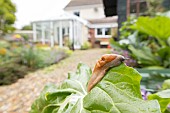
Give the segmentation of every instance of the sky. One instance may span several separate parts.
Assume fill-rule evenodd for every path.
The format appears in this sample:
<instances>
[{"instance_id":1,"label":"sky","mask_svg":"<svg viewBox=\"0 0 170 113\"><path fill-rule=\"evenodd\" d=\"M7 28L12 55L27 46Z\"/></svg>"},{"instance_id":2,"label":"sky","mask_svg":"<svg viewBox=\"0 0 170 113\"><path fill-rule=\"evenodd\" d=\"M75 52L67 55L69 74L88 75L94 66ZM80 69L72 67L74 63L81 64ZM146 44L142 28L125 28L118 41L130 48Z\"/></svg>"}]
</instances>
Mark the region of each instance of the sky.
<instances>
[{"instance_id":1,"label":"sky","mask_svg":"<svg viewBox=\"0 0 170 113\"><path fill-rule=\"evenodd\" d=\"M23 27L24 25L28 25L29 24L33 21L51 19L56 17L62 13L63 13L63 8L67 5L70 0L12 0L12 1L16 6L17 10L16 14L17 20L15 23L15 27L17 27L19 29Z\"/></svg>"}]
</instances>

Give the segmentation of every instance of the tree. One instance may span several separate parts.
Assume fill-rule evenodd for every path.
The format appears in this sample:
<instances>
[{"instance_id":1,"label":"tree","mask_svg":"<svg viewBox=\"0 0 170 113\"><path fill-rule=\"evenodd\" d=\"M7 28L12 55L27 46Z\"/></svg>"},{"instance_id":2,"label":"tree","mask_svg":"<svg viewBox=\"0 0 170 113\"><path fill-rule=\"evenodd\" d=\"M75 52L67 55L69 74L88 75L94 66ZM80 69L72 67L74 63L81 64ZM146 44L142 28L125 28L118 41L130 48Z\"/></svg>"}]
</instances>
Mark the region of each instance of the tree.
<instances>
[{"instance_id":1,"label":"tree","mask_svg":"<svg viewBox=\"0 0 170 113\"><path fill-rule=\"evenodd\" d=\"M32 30L32 26L30 25L26 25L22 27L22 30Z\"/></svg>"},{"instance_id":2,"label":"tree","mask_svg":"<svg viewBox=\"0 0 170 113\"><path fill-rule=\"evenodd\" d=\"M16 6L10 1L12 0L0 0L0 36L4 35L4 34L12 31L16 29L12 26L13 25L16 19L15 13L16 11Z\"/></svg>"}]
</instances>

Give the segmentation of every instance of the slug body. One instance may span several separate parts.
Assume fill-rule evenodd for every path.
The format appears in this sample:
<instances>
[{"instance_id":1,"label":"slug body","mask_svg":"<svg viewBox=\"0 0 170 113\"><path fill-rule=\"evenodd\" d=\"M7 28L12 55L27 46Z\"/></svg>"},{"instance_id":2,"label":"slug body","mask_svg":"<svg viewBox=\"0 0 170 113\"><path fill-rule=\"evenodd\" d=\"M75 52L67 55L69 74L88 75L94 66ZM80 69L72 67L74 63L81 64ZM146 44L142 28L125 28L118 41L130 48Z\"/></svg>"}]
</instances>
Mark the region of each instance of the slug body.
<instances>
[{"instance_id":1,"label":"slug body","mask_svg":"<svg viewBox=\"0 0 170 113\"><path fill-rule=\"evenodd\" d=\"M95 66L91 77L88 83L87 91L90 92L93 87L99 82L101 81L104 76L106 72L110 67L114 67L120 65L125 59L123 56L115 54L106 54L102 56L97 62Z\"/></svg>"}]
</instances>

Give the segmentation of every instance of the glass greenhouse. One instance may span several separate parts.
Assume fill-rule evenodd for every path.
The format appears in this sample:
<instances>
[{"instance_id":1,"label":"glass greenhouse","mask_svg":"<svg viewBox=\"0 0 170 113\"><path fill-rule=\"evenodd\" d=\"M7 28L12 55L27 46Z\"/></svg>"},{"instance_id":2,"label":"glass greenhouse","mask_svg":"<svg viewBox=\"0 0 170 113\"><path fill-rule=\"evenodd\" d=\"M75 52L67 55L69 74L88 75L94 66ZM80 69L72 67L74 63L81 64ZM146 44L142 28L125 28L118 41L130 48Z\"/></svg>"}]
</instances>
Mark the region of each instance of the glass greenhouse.
<instances>
[{"instance_id":1,"label":"glass greenhouse","mask_svg":"<svg viewBox=\"0 0 170 113\"><path fill-rule=\"evenodd\" d=\"M67 14L67 15L62 16L57 18L58 19L48 20L38 21L32 22L33 28L33 41L36 42L40 42L43 44L49 44L52 48L54 45L58 45L61 47L65 45L70 44L76 49L79 49L84 42L88 40L88 25L89 23L87 21L80 18L76 16Z\"/></svg>"}]
</instances>

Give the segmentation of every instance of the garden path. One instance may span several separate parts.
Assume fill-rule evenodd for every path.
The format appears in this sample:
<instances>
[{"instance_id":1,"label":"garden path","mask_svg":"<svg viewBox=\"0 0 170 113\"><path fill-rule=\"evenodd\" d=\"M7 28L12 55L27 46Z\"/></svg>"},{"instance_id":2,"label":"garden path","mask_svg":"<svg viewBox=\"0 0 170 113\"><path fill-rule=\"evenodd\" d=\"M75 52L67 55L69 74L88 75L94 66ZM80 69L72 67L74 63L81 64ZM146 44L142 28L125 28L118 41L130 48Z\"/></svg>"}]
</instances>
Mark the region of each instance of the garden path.
<instances>
[{"instance_id":1,"label":"garden path","mask_svg":"<svg viewBox=\"0 0 170 113\"><path fill-rule=\"evenodd\" d=\"M89 50L82 50L84 51L79 50L75 51L72 55L64 60L63 60L57 64L51 66L37 71L33 73L29 73L25 78L19 80L15 83L11 85L5 86L1 86L0 89L0 113L28 113L30 109L32 103L38 96L45 85L45 84L50 83L58 83L62 81L66 78L68 72L73 71L75 71L78 64L80 62L84 63L93 68L94 65L98 58L100 58L102 54L106 53L109 51L106 49L91 49Z\"/></svg>"}]
</instances>

